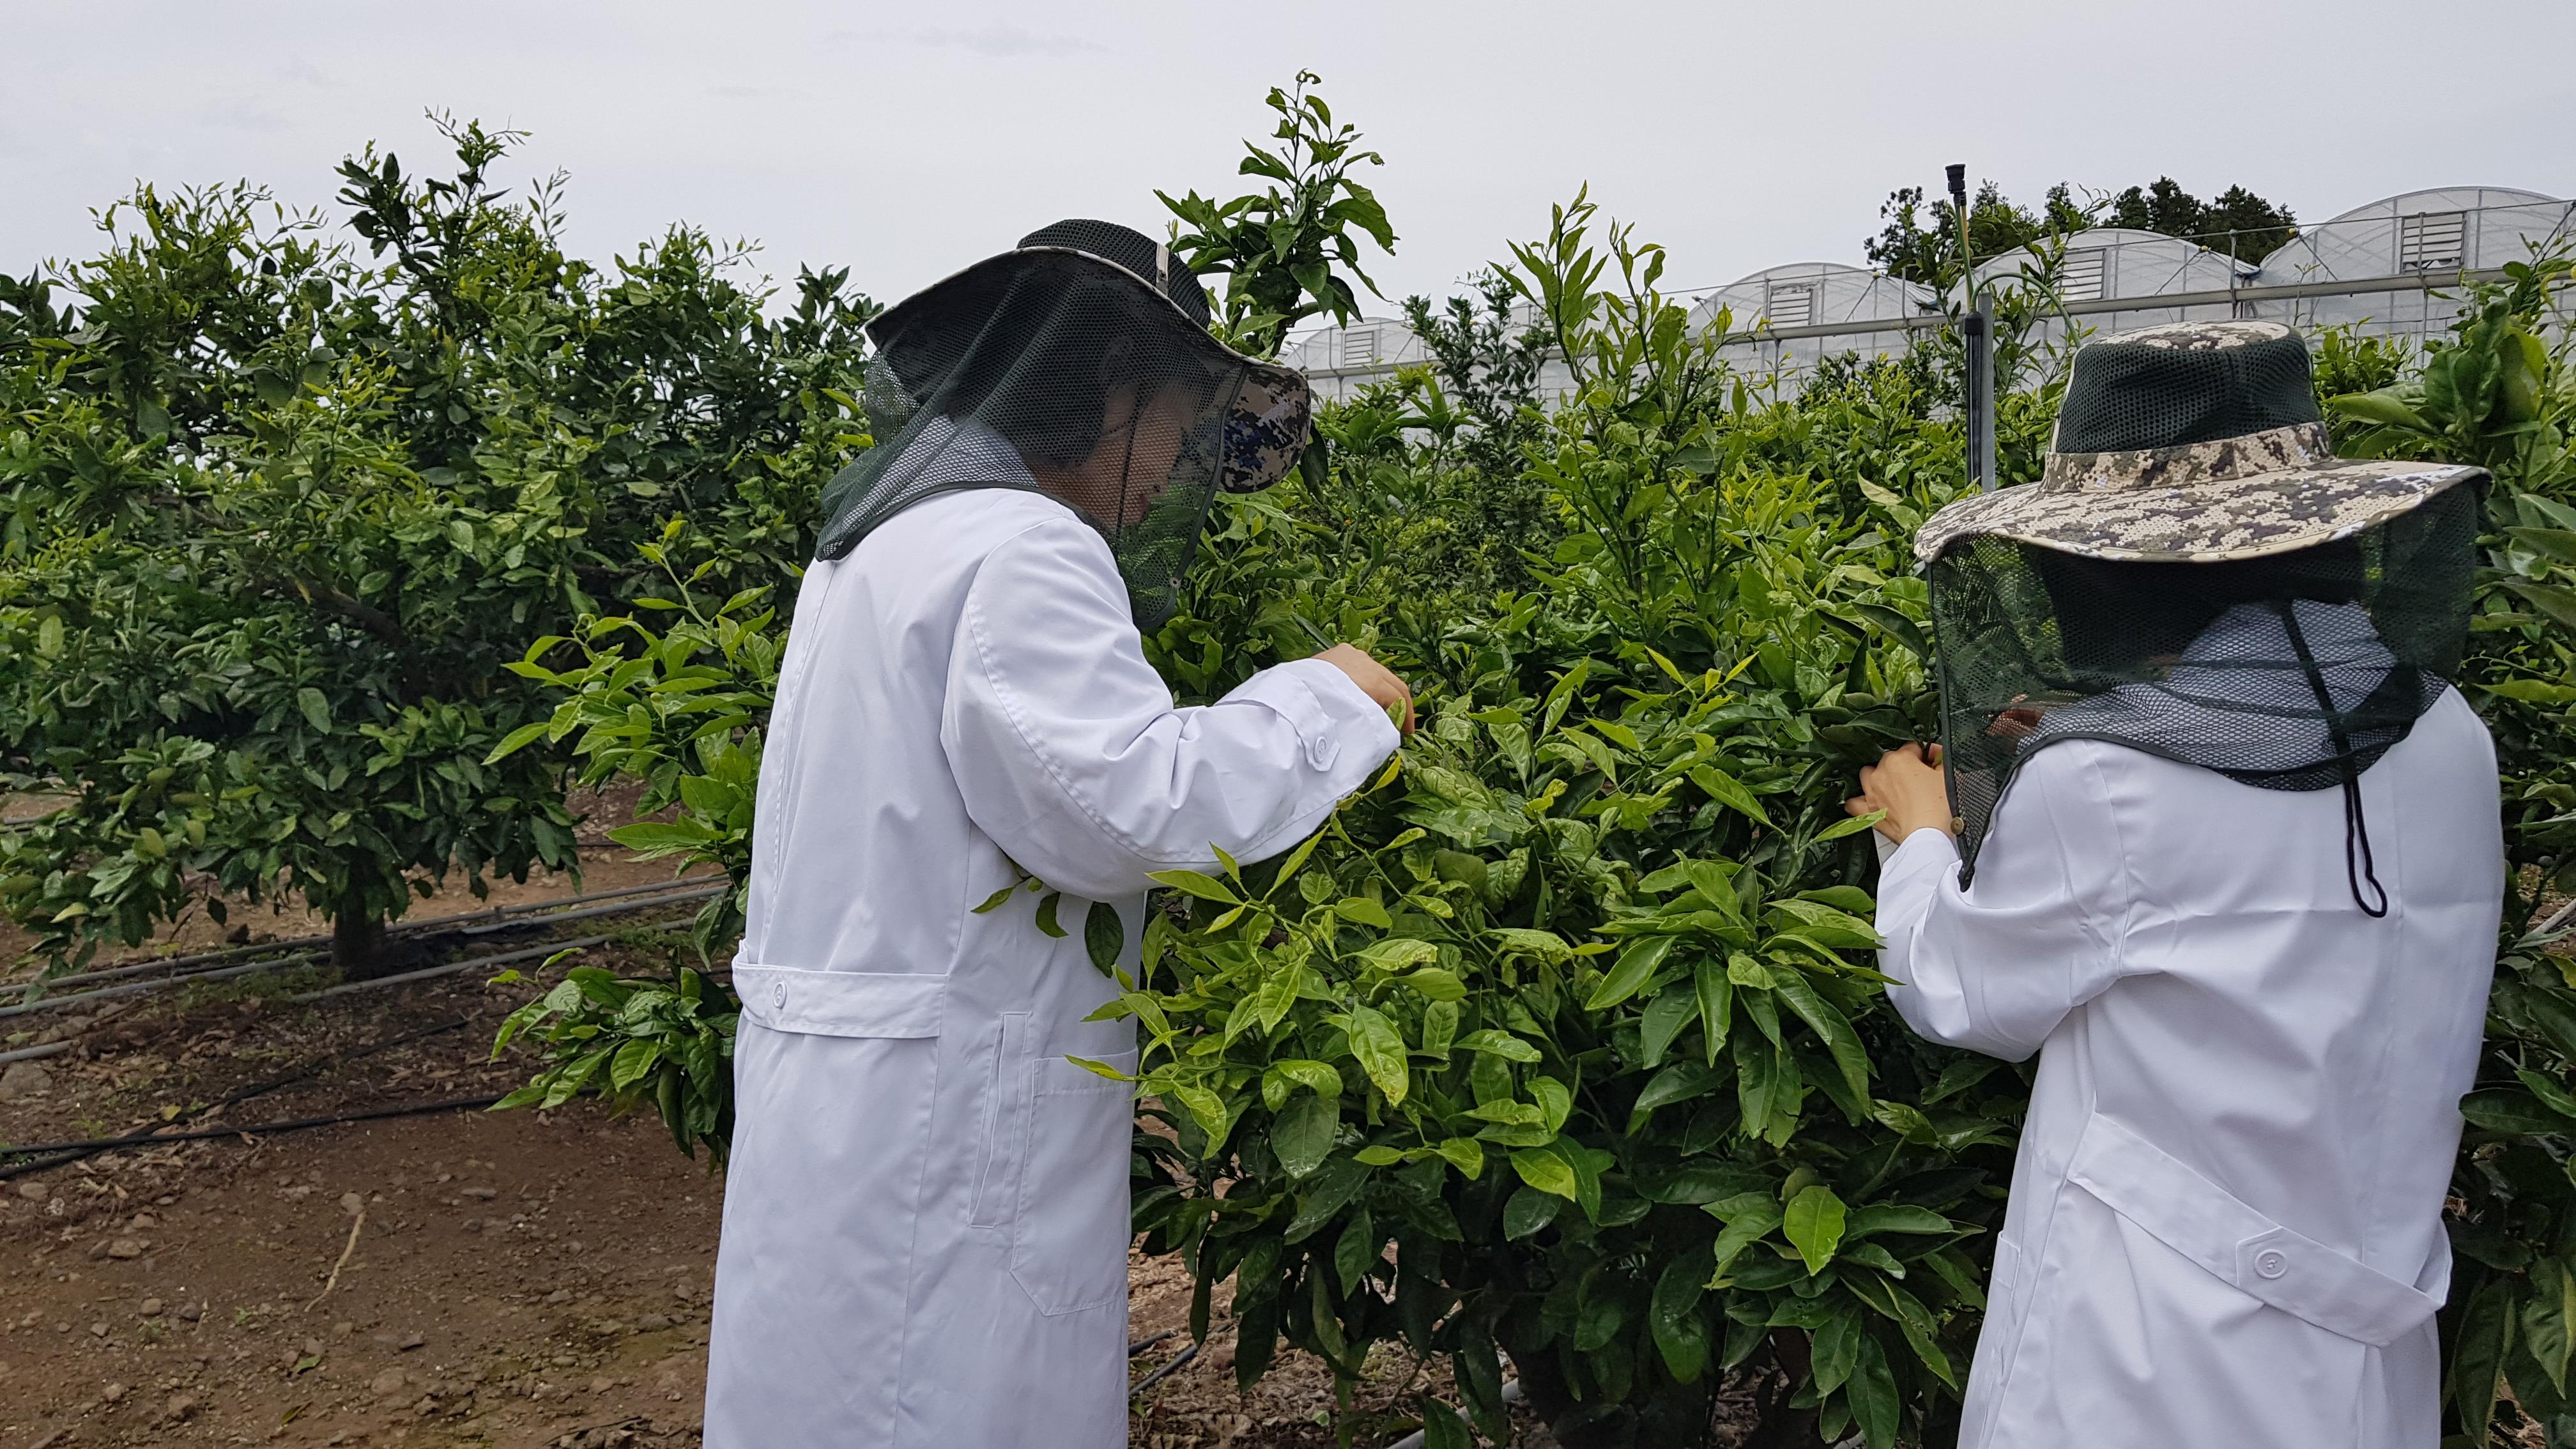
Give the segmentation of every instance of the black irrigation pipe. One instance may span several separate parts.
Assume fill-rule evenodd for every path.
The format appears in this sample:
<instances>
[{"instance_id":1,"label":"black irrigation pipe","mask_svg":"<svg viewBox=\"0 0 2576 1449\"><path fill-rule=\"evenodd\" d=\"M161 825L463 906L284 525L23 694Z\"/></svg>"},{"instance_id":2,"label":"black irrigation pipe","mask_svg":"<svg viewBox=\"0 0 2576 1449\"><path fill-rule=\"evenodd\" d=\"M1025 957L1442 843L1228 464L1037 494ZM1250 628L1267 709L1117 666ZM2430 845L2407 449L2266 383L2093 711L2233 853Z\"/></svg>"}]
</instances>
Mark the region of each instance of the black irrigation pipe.
<instances>
[{"instance_id":1,"label":"black irrigation pipe","mask_svg":"<svg viewBox=\"0 0 2576 1449\"><path fill-rule=\"evenodd\" d=\"M1129 1358L1133 1358L1149 1347L1177 1336L1179 1330L1167 1330L1133 1342L1128 1345L1127 1353Z\"/></svg>"},{"instance_id":2,"label":"black irrigation pipe","mask_svg":"<svg viewBox=\"0 0 2576 1449\"><path fill-rule=\"evenodd\" d=\"M277 970L311 960L313 952L306 956L255 961L232 966L130 982L0 1007L0 1019L57 1009L82 1003L148 994L177 985ZM637 911L709 897L728 887L721 886L591 908L577 913L537 917L524 924L543 928L557 921ZM331 991L446 974L478 963L470 962L389 976ZM602 943L608 936L594 936L556 945L553 949ZM288 998L299 1003L330 992L316 992ZM523 959L525 953L512 953L506 959ZM506 958L490 957L477 959L487 962Z\"/></svg>"},{"instance_id":3,"label":"black irrigation pipe","mask_svg":"<svg viewBox=\"0 0 2576 1449\"><path fill-rule=\"evenodd\" d=\"M1199 1353L1199 1345L1193 1344L1183 1349L1171 1362L1160 1367L1135 1384L1130 1391L1130 1398L1140 1395L1153 1386L1195 1360Z\"/></svg>"},{"instance_id":4,"label":"black irrigation pipe","mask_svg":"<svg viewBox=\"0 0 2576 1449\"><path fill-rule=\"evenodd\" d=\"M504 964L602 944L615 939L613 935L600 934L526 948L363 981L343 984L283 998L291 1004L304 1004L333 996L447 976L480 968ZM684 919L655 923L640 929L671 931L685 928L693 922Z\"/></svg>"},{"instance_id":5,"label":"black irrigation pipe","mask_svg":"<svg viewBox=\"0 0 2576 1449\"><path fill-rule=\"evenodd\" d=\"M59 1152L55 1158L0 1168L0 1180L56 1166L101 1151L169 1143L260 1136L346 1124L447 1111L490 1107L506 1094L495 1094L235 1127L220 1127L143 1137L121 1137L62 1144L49 1144L39 1150Z\"/></svg>"},{"instance_id":6,"label":"black irrigation pipe","mask_svg":"<svg viewBox=\"0 0 2576 1449\"><path fill-rule=\"evenodd\" d=\"M660 899L603 909L593 904L644 895L668 896L673 903L717 894L727 882L684 877L657 883L450 915L401 921L387 927L387 936L452 932L475 935L577 919L660 904ZM312 956L331 943L329 935L316 935L132 963L34 981L0 984L0 990L26 994L42 988L124 979L196 965L285 955Z\"/></svg>"},{"instance_id":7,"label":"black irrigation pipe","mask_svg":"<svg viewBox=\"0 0 2576 1449\"><path fill-rule=\"evenodd\" d=\"M189 1120L314 1077L332 1065L359 1059L389 1049L467 1026L467 1018L458 1018L388 1038L351 1050L326 1053L291 1073L227 1092L212 1103L183 1114L177 1121ZM116 1138L18 1147L0 1146L0 1157L58 1154L41 1163L21 1163L0 1169L0 1179L70 1162L106 1149L107 1144L148 1145L159 1141L186 1140L165 1132L166 1123L149 1125Z\"/></svg>"}]
</instances>

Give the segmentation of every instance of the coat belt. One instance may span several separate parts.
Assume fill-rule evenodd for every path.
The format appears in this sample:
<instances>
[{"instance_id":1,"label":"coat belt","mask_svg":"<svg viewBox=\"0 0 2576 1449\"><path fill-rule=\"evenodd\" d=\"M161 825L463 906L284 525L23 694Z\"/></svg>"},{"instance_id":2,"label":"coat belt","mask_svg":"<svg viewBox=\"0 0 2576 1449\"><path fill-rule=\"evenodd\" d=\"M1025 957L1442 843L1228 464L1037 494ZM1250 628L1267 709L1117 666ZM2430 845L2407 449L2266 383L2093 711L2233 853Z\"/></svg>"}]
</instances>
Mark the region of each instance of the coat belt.
<instances>
[{"instance_id":1,"label":"coat belt","mask_svg":"<svg viewBox=\"0 0 2576 1449\"><path fill-rule=\"evenodd\" d=\"M940 1037L948 977L944 974L846 972L783 967L750 962L737 957L733 969L733 984L747 1018L773 1030L838 1037L919 1039Z\"/></svg>"},{"instance_id":2,"label":"coat belt","mask_svg":"<svg viewBox=\"0 0 2576 1449\"><path fill-rule=\"evenodd\" d=\"M2378 1271L2346 1253L2279 1224L2115 1120L2097 1113L2090 1118L2074 1153L2067 1177L2125 1218L2215 1276L2259 1300L2325 1330L2373 1346L2383 1346L2420 1326L2437 1312L2444 1298Z\"/></svg>"}]
</instances>

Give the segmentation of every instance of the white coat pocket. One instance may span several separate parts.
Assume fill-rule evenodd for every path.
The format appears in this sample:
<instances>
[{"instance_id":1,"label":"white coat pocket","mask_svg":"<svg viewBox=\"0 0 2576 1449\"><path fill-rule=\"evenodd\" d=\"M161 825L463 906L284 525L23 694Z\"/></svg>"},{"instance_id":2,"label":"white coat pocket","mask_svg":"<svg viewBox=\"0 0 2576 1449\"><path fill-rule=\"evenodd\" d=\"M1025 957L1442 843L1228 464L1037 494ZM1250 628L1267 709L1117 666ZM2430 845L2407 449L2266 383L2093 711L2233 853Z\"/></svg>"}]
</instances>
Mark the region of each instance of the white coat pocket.
<instances>
[{"instance_id":1,"label":"white coat pocket","mask_svg":"<svg viewBox=\"0 0 2576 1449\"><path fill-rule=\"evenodd\" d=\"M1043 1315L1069 1314L1124 1301L1130 1233L1128 1180L1133 1109L1132 1085L1104 1078L1055 1054L1031 1050L1027 1017L1006 1015L997 1056L1000 1069L993 1118L996 1130L988 1144L972 1221L981 1226L1008 1226L1011 1275ZM1133 1050L1098 1059L1123 1071L1133 1071L1138 1056Z\"/></svg>"}]
</instances>

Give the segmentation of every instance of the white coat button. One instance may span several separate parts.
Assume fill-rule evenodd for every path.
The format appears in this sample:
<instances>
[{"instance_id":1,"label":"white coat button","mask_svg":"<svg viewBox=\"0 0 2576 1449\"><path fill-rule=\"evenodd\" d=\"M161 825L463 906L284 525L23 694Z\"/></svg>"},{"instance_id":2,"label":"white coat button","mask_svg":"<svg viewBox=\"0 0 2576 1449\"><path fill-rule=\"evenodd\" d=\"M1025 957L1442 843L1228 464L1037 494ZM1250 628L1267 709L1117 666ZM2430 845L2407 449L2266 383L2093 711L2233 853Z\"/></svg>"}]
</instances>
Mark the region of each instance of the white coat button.
<instances>
[{"instance_id":1,"label":"white coat button","mask_svg":"<svg viewBox=\"0 0 2576 1449\"><path fill-rule=\"evenodd\" d=\"M1338 756L1338 744L1328 736L1319 736L1307 742L1306 752L1310 765L1319 770L1329 769Z\"/></svg>"},{"instance_id":2,"label":"white coat button","mask_svg":"<svg viewBox=\"0 0 2576 1449\"><path fill-rule=\"evenodd\" d=\"M780 1009L784 1008L787 996L787 987L785 981L781 980L773 983L773 1006Z\"/></svg>"},{"instance_id":3,"label":"white coat button","mask_svg":"<svg viewBox=\"0 0 2576 1449\"><path fill-rule=\"evenodd\" d=\"M2256 1255L2255 1268L2258 1275L2266 1279L2279 1279L2287 1273L2288 1265L2285 1255L2276 1250L2266 1250Z\"/></svg>"}]
</instances>

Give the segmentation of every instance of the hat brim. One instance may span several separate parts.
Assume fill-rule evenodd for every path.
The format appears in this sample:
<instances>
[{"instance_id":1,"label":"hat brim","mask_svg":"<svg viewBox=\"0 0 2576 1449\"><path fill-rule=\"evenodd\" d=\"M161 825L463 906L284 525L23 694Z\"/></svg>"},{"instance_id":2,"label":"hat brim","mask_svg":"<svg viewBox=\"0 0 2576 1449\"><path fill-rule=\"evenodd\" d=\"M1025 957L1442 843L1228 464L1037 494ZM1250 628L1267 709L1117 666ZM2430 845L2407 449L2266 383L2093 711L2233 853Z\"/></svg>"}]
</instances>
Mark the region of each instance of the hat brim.
<instances>
[{"instance_id":1,"label":"hat brim","mask_svg":"<svg viewBox=\"0 0 2576 1449\"><path fill-rule=\"evenodd\" d=\"M1138 323L1159 328L1210 359L1239 365L1246 373L1227 414L1220 487L1229 492L1255 492L1275 484L1296 465L1311 433L1313 410L1310 388L1300 372L1228 348L1158 288L1130 269L1095 254L1068 247L1042 246L1017 249L980 260L887 308L865 326L868 336L884 351L900 340L917 343L949 329L971 333L981 328L1010 275L1043 263L1095 271L1134 293Z\"/></svg>"},{"instance_id":2,"label":"hat brim","mask_svg":"<svg viewBox=\"0 0 2576 1449\"><path fill-rule=\"evenodd\" d=\"M1917 563L1928 566L1958 542L1987 535L2106 561L2211 563L2273 556L2350 537L2419 507L2455 485L2488 475L2474 466L2327 458L2316 465L2161 487L2093 491L2020 486L1958 499L1927 520L1914 536Z\"/></svg>"}]
</instances>

